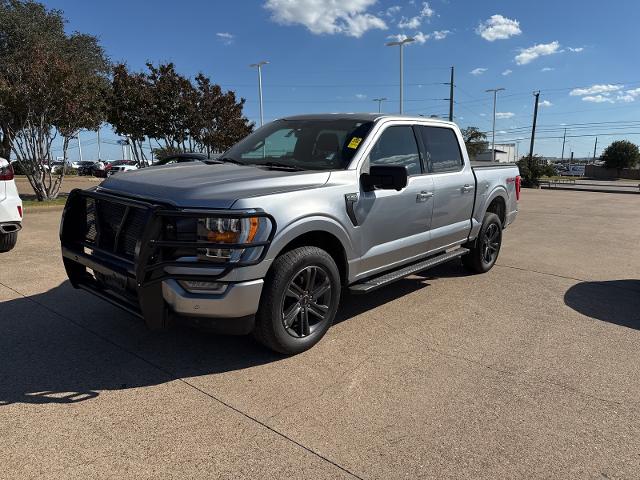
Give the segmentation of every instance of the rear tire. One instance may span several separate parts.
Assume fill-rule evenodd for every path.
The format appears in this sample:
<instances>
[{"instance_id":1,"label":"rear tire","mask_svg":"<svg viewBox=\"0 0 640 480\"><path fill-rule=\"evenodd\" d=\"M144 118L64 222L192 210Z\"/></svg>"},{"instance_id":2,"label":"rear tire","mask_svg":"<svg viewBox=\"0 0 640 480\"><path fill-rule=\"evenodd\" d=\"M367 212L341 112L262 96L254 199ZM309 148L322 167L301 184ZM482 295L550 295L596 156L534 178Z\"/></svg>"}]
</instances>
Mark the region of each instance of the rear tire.
<instances>
[{"instance_id":1,"label":"rear tire","mask_svg":"<svg viewBox=\"0 0 640 480\"><path fill-rule=\"evenodd\" d=\"M10 232L12 233L0 234L0 252L7 252L13 249L17 242L18 232Z\"/></svg>"},{"instance_id":2,"label":"rear tire","mask_svg":"<svg viewBox=\"0 0 640 480\"><path fill-rule=\"evenodd\" d=\"M266 278L253 332L254 337L265 346L277 352L285 354L298 354L310 348L320 341L333 322L339 304L341 287L339 271L332 257L325 251L316 247L300 247L285 253L275 260Z\"/></svg>"},{"instance_id":3,"label":"rear tire","mask_svg":"<svg viewBox=\"0 0 640 480\"><path fill-rule=\"evenodd\" d=\"M498 257L501 245L502 237L502 224L499 217L495 213L487 212L484 217L480 231L475 241L464 246L470 249L470 252L462 257L463 266L468 270L475 273L486 273L493 267Z\"/></svg>"}]
</instances>

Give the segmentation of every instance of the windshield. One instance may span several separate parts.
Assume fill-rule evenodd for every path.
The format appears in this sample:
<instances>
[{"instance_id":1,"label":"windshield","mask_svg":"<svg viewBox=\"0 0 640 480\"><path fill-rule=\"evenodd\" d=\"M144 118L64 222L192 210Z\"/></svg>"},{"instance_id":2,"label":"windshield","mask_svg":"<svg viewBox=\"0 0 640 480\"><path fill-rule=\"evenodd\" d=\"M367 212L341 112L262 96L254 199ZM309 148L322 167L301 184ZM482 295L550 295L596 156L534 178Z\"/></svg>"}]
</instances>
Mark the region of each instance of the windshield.
<instances>
[{"instance_id":1,"label":"windshield","mask_svg":"<svg viewBox=\"0 0 640 480\"><path fill-rule=\"evenodd\" d=\"M302 120L294 119L292 120L277 120L262 127L229 149L221 158L249 165L266 165L272 167L288 167L307 170L325 170L346 168L360 145L372 127L372 122L352 119Z\"/></svg>"}]
</instances>

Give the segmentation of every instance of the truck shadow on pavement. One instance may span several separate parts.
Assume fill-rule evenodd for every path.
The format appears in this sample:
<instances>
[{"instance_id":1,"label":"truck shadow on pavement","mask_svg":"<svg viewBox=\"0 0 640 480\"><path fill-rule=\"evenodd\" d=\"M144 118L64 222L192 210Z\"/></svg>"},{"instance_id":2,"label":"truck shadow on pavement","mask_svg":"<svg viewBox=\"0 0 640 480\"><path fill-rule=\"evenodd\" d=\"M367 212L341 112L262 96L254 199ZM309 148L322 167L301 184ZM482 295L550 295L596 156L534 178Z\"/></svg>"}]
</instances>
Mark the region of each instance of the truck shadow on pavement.
<instances>
[{"instance_id":1,"label":"truck shadow on pavement","mask_svg":"<svg viewBox=\"0 0 640 480\"><path fill-rule=\"evenodd\" d=\"M567 306L582 314L595 319L634 329L640 329L640 280L621 280L594 282L582 282L573 286L565 293L564 301Z\"/></svg>"},{"instance_id":2,"label":"truck shadow on pavement","mask_svg":"<svg viewBox=\"0 0 640 480\"><path fill-rule=\"evenodd\" d=\"M218 336L189 327L178 325L165 332L151 332L136 318L86 293L73 289L67 281L47 292L29 297L21 297L0 303L0 407L16 403L41 404L71 404L95 398L103 391L116 390L150 386L185 378L222 373L244 369L282 360L287 357L272 352L258 344L249 336ZM345 292L335 323L339 323L428 286L428 279L433 278L435 270L426 275L401 280L370 295L351 295ZM437 268L443 277L464 274L459 266Z\"/></svg>"}]
</instances>

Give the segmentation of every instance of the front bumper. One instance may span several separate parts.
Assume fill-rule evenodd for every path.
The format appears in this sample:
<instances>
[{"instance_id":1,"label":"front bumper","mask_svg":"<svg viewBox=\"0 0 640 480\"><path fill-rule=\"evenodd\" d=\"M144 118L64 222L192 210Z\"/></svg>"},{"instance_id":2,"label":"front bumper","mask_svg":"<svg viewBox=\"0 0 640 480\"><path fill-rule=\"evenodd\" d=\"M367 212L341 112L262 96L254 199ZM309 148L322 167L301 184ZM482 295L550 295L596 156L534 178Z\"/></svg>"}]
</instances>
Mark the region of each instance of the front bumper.
<instances>
[{"instance_id":1,"label":"front bumper","mask_svg":"<svg viewBox=\"0 0 640 480\"><path fill-rule=\"evenodd\" d=\"M143 319L150 329L165 329L175 317L189 317L201 321L205 319L233 319L228 328L215 330L246 334L253 322L244 321L256 313L262 289L263 280L227 283L227 289L221 294L190 293L179 285L178 280L192 280L224 283L224 277L235 268L256 265L264 259L275 230L275 222L271 216L259 211L235 211L187 210L114 195L96 189L92 190L75 190L70 193L63 213L60 233L63 261L70 281L73 286L87 291ZM248 244L222 244L167 240L163 233L163 224L168 218L208 216L265 216L273 224L267 241ZM218 263L213 272L211 263L186 261L171 257L165 253L181 247L198 248L259 249L260 254L252 256L252 260ZM113 211L124 212L114 224ZM102 216L108 213L110 223L105 225Z\"/></svg>"},{"instance_id":2,"label":"front bumper","mask_svg":"<svg viewBox=\"0 0 640 480\"><path fill-rule=\"evenodd\" d=\"M162 287L163 298L175 313L188 316L212 318L239 318L254 315L257 311L263 284L262 279L238 283L230 283L223 294L213 294L191 293L182 288L176 280L163 280Z\"/></svg>"}]
</instances>

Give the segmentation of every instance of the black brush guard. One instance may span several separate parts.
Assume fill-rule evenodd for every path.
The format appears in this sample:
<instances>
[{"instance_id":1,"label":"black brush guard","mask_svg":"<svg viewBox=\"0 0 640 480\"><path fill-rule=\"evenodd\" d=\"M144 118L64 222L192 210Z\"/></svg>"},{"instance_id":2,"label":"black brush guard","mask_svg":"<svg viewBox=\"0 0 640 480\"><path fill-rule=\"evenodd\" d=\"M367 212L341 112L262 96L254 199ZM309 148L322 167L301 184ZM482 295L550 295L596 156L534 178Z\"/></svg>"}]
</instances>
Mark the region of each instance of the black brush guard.
<instances>
[{"instance_id":1,"label":"black brush guard","mask_svg":"<svg viewBox=\"0 0 640 480\"><path fill-rule=\"evenodd\" d=\"M225 276L234 268L256 265L264 259L276 229L275 221L272 216L260 211L231 211L183 209L110 194L95 189L87 190L74 189L69 195L62 216L60 234L63 261L69 280L73 287L85 290L143 319L150 329L166 329L170 322L170 313L164 302L162 291L162 281L169 279L182 280L215 281ZM202 218L207 217L239 218L263 217L269 220L271 224L268 238L264 242L230 244L222 243L168 240L164 238L163 229L167 218L175 219L180 217ZM260 247L262 252L254 260L233 262L187 261L168 258L162 253L168 249L185 248L217 248L234 250ZM87 199L113 205L125 210L115 232L107 249L100 243L101 227L97 211L93 211L96 242L87 241L88 222ZM133 211L143 226L135 242L135 251L129 252L121 248L122 235L129 218L133 216ZM221 269L218 274L168 274L165 267L179 267Z\"/></svg>"}]
</instances>

